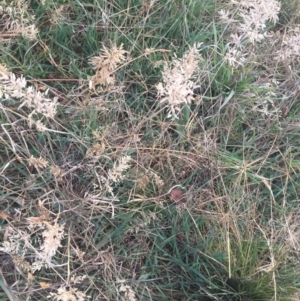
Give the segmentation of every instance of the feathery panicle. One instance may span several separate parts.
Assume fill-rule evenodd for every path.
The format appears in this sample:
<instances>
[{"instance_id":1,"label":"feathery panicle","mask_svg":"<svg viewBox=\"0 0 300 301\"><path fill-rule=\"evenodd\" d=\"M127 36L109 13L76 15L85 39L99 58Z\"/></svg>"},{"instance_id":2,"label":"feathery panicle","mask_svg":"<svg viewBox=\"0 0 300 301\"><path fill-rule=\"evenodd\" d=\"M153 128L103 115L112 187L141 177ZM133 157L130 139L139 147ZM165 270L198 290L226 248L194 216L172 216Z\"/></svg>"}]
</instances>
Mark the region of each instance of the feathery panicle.
<instances>
[{"instance_id":1,"label":"feathery panicle","mask_svg":"<svg viewBox=\"0 0 300 301\"><path fill-rule=\"evenodd\" d=\"M231 0L231 10L225 10L223 9L219 11L219 18L220 22L226 24L228 32L231 32L229 39L229 47L225 59L229 63L232 68L236 68L240 66L244 66L247 56L250 54L245 52L247 42L253 45L258 42L262 41L267 36L266 27L268 21L274 24L278 21L278 16L280 9L280 3L275 0L271 0L267 1L263 0Z\"/></svg>"},{"instance_id":2,"label":"feathery panicle","mask_svg":"<svg viewBox=\"0 0 300 301\"><path fill-rule=\"evenodd\" d=\"M2 247L0 247L0 251L2 251L11 255L19 255L23 256L26 254L27 248L31 245L31 241L30 236L26 231L16 230L11 229L13 228L8 228L9 234L7 235L7 239L5 239L2 243Z\"/></svg>"},{"instance_id":3,"label":"feathery panicle","mask_svg":"<svg viewBox=\"0 0 300 301\"><path fill-rule=\"evenodd\" d=\"M158 92L159 102L161 103L165 103L168 108L169 113L168 118L179 119L178 115L181 110L181 106L185 104L191 104L192 100L194 100L193 94L195 89L199 86L192 80L194 76L199 69L198 64L201 57L197 48L195 44L187 53L186 52L180 60L176 56L169 66L165 64L162 74L163 75L162 82L156 85L156 88Z\"/></svg>"},{"instance_id":4,"label":"feathery panicle","mask_svg":"<svg viewBox=\"0 0 300 301\"><path fill-rule=\"evenodd\" d=\"M278 16L280 9L280 3L275 0L267 0L269 1L261 0L231 0L233 7L232 14L234 14L237 8L237 18L240 20L235 20L234 23L239 34L244 36L253 44L262 40L265 36L266 32L264 32L266 25L268 21L274 24L278 21ZM231 20L231 15L227 10L226 15L223 11L219 12L222 21L225 23L226 19Z\"/></svg>"},{"instance_id":5,"label":"feathery panicle","mask_svg":"<svg viewBox=\"0 0 300 301\"><path fill-rule=\"evenodd\" d=\"M99 56L91 57L90 62L94 69L96 69L96 74L90 78L90 88L98 86L96 85L101 85L105 87L114 85L116 80L115 76L115 72L118 66L121 62L125 60L127 51L123 50L123 43L119 48L115 45L110 49L106 48L103 44L103 50L99 54Z\"/></svg>"},{"instance_id":6,"label":"feathery panicle","mask_svg":"<svg viewBox=\"0 0 300 301\"><path fill-rule=\"evenodd\" d=\"M17 1L14 1L10 7L4 1L0 2L0 27L2 31L1 34L1 41L6 42L10 41L14 37L21 35L31 40L36 40L37 38L38 31L33 23L35 19L34 15L29 13L27 9L28 7L25 1L21 0Z\"/></svg>"},{"instance_id":7,"label":"feathery panicle","mask_svg":"<svg viewBox=\"0 0 300 301\"><path fill-rule=\"evenodd\" d=\"M56 97L52 98L54 99L47 98L48 90L44 93L35 90L33 86L27 87L27 83L26 79L22 76L18 77L13 73L8 71L4 66L1 66L0 71L0 98L4 97L6 99L12 98L15 99L20 99L22 102L19 109L25 106L33 110L29 116L40 114L48 118L54 118L56 111L57 102L58 98Z\"/></svg>"},{"instance_id":8,"label":"feathery panicle","mask_svg":"<svg viewBox=\"0 0 300 301\"><path fill-rule=\"evenodd\" d=\"M125 155L118 161L118 163L115 162L112 169L109 170L108 176L108 180L112 183L118 183L125 178L123 172L127 170L130 166L129 161L130 163L131 159L129 156Z\"/></svg>"},{"instance_id":9,"label":"feathery panicle","mask_svg":"<svg viewBox=\"0 0 300 301\"><path fill-rule=\"evenodd\" d=\"M29 164L29 166L33 166L37 169L42 168L44 168L48 166L48 164L47 160L44 159L40 157L41 158L35 158L32 156L28 159L27 160Z\"/></svg>"},{"instance_id":10,"label":"feathery panicle","mask_svg":"<svg viewBox=\"0 0 300 301\"><path fill-rule=\"evenodd\" d=\"M63 286L58 289L57 293L52 293L52 292L46 297L53 299L57 301L84 301L88 298L91 298L85 294L86 293L80 291L76 288L72 288L66 289L67 288Z\"/></svg>"},{"instance_id":11,"label":"feathery panicle","mask_svg":"<svg viewBox=\"0 0 300 301\"><path fill-rule=\"evenodd\" d=\"M119 161L114 163L113 167L108 171L108 174L106 178L102 176L102 180L107 191L113 196L114 196L112 185L117 184L122 181L125 177L126 176L122 173L131 167L129 163L131 160L130 156L124 155Z\"/></svg>"},{"instance_id":12,"label":"feathery panicle","mask_svg":"<svg viewBox=\"0 0 300 301\"><path fill-rule=\"evenodd\" d=\"M15 262L16 264L21 263L20 267L25 266L28 271L30 267L21 259L29 255L35 259L30 266L32 274L42 268L47 268L51 263L52 258L56 253L57 249L61 246L61 241L64 236L64 224L60 225L56 223L53 225L46 220L49 219L48 212L43 212L46 210L40 202L39 205L39 211L41 215L38 217L29 217L25 220L30 223L26 230L15 230L11 228L7 228L7 234L2 243L1 244L0 250L13 256L17 259ZM37 235L41 237L38 240L38 246L33 245L32 235ZM32 254L32 250L36 250L34 254Z\"/></svg>"},{"instance_id":13,"label":"feathery panicle","mask_svg":"<svg viewBox=\"0 0 300 301\"><path fill-rule=\"evenodd\" d=\"M266 23L269 21L275 24L278 20L278 15L280 10L280 6L279 2L273 0L269 1L257 0L250 1L237 1L239 6L240 11L239 14L243 21L238 27L239 31L246 35L248 39L252 44L263 39L266 33L264 31L266 27Z\"/></svg>"},{"instance_id":14,"label":"feathery panicle","mask_svg":"<svg viewBox=\"0 0 300 301\"><path fill-rule=\"evenodd\" d=\"M136 296L135 298L135 294L131 287L128 285L126 285L122 284L119 289L119 292L122 292L124 295L124 299L127 301L137 301Z\"/></svg>"},{"instance_id":15,"label":"feathery panicle","mask_svg":"<svg viewBox=\"0 0 300 301\"><path fill-rule=\"evenodd\" d=\"M41 257L46 261L51 261L51 259L55 254L58 248L61 247L61 240L63 239L64 235L64 224L60 225L56 223L52 225L48 222L44 222L44 225L45 223L47 229L43 231L42 235L44 240L43 243L41 247Z\"/></svg>"},{"instance_id":16,"label":"feathery panicle","mask_svg":"<svg viewBox=\"0 0 300 301\"><path fill-rule=\"evenodd\" d=\"M300 54L300 27L298 26L297 26L293 28L290 28L284 36L282 40L282 44L280 49L277 53L276 60L281 61L287 60L288 61L299 58Z\"/></svg>"}]
</instances>

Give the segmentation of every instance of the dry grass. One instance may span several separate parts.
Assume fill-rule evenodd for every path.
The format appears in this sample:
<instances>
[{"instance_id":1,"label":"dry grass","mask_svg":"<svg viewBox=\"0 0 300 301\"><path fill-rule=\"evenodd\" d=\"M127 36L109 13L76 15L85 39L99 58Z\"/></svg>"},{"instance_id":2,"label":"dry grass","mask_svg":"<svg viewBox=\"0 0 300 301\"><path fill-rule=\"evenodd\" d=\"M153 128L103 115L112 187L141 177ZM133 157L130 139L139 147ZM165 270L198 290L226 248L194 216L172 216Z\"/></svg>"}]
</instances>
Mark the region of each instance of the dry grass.
<instances>
[{"instance_id":1,"label":"dry grass","mask_svg":"<svg viewBox=\"0 0 300 301\"><path fill-rule=\"evenodd\" d=\"M298 269L299 168L298 109L299 95L298 60L298 7L296 1L176 1L102 1L69 3L48 1L44 3L15 1L8 5L2 0L0 92L0 161L1 188L0 193L0 273L0 300L47 300L51 298L58 301L109 300L296 300L299 292ZM26 34L29 27L35 36Z\"/></svg>"}]
</instances>

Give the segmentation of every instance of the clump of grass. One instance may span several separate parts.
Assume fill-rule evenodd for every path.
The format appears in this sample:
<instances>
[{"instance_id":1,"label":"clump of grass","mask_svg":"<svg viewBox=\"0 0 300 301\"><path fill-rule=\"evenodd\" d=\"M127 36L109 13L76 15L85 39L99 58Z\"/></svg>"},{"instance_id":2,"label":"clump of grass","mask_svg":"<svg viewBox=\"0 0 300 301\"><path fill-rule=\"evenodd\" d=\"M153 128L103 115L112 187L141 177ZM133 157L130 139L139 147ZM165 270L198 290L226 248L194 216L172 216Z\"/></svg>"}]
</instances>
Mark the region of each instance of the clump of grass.
<instances>
[{"instance_id":1,"label":"clump of grass","mask_svg":"<svg viewBox=\"0 0 300 301\"><path fill-rule=\"evenodd\" d=\"M297 38L297 11L289 8L297 3L281 3L277 1L129 1L84 1L79 2L29 1L26 7L22 1L2 2L0 92L1 101L0 166L1 187L0 218L1 287L10 300L141 300L296 300L299 293L298 243L299 145L297 130L298 107L297 47L289 47ZM35 37L24 34L28 25L35 31Z\"/></svg>"}]
</instances>

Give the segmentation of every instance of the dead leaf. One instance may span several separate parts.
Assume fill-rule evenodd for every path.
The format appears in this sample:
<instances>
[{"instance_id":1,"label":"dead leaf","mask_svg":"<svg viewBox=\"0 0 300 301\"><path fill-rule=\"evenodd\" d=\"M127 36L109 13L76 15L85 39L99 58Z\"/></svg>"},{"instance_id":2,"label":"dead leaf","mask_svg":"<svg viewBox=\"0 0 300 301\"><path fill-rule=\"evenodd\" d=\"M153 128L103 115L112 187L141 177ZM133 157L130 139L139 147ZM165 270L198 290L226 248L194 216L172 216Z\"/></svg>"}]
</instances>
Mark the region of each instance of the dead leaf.
<instances>
[{"instance_id":1,"label":"dead leaf","mask_svg":"<svg viewBox=\"0 0 300 301\"><path fill-rule=\"evenodd\" d=\"M27 277L28 282L30 283L34 281L35 277L32 273L28 272Z\"/></svg>"},{"instance_id":2,"label":"dead leaf","mask_svg":"<svg viewBox=\"0 0 300 301\"><path fill-rule=\"evenodd\" d=\"M39 199L38 204L38 209L40 217L46 219L44 220L49 220L50 218L49 213L45 207L44 206L43 204Z\"/></svg>"},{"instance_id":3,"label":"dead leaf","mask_svg":"<svg viewBox=\"0 0 300 301\"><path fill-rule=\"evenodd\" d=\"M170 195L170 199L171 201L176 203L184 200L184 195L182 191L178 189L173 189L172 191L171 189Z\"/></svg>"},{"instance_id":4,"label":"dead leaf","mask_svg":"<svg viewBox=\"0 0 300 301\"><path fill-rule=\"evenodd\" d=\"M2 211L0 211L0 219L4 219L6 220L10 217Z\"/></svg>"},{"instance_id":5,"label":"dead leaf","mask_svg":"<svg viewBox=\"0 0 300 301\"><path fill-rule=\"evenodd\" d=\"M51 286L51 283L45 282L39 282L40 287L43 289L45 289Z\"/></svg>"}]
</instances>

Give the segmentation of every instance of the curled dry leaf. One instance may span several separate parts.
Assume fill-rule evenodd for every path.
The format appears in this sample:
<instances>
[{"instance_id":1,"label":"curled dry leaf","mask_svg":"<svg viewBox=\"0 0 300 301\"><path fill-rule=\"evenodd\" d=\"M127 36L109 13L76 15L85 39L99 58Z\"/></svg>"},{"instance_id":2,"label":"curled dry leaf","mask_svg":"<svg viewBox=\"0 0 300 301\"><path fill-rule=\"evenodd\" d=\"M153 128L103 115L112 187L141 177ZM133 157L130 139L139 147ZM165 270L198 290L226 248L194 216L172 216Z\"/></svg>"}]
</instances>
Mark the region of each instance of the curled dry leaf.
<instances>
[{"instance_id":1,"label":"curled dry leaf","mask_svg":"<svg viewBox=\"0 0 300 301\"><path fill-rule=\"evenodd\" d=\"M179 202L184 200L184 195L182 191L178 189L172 189L170 193L170 200L173 202Z\"/></svg>"}]
</instances>

